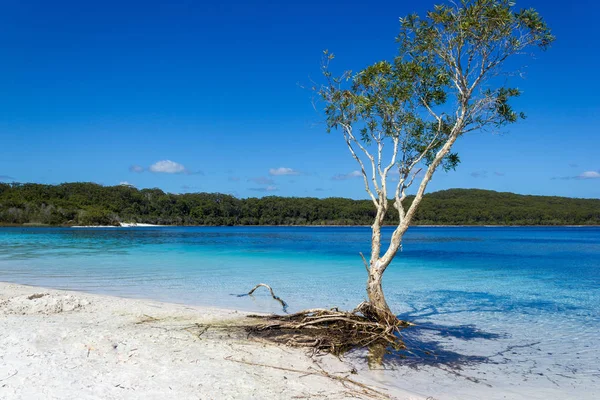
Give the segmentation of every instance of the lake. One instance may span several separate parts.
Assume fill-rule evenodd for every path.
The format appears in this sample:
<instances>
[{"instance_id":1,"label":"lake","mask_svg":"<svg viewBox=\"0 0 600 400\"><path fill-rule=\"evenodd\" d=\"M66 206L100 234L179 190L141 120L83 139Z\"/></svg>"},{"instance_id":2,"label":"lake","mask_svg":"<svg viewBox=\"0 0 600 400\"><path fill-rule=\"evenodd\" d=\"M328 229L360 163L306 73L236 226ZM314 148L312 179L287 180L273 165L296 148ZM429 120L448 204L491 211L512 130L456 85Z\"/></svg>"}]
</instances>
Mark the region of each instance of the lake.
<instances>
[{"instance_id":1,"label":"lake","mask_svg":"<svg viewBox=\"0 0 600 400\"><path fill-rule=\"evenodd\" d=\"M403 249L384 275L384 289L390 306L400 317L418 324L404 333L410 352L389 360L381 381L417 391L426 389L442 398L475 399L482 384L494 388L488 398L593 398L600 389L600 227L412 227L404 238ZM268 312L281 312L281 306L260 289L255 297L237 297L260 282L268 283L290 306L289 312L312 307L352 308L365 298L366 272L358 252L370 253L370 229L366 227L165 227L157 228L0 228L0 281L189 304ZM460 397L444 397L444 386L453 383L463 385ZM387 241L392 231L388 227L384 231Z\"/></svg>"}]
</instances>

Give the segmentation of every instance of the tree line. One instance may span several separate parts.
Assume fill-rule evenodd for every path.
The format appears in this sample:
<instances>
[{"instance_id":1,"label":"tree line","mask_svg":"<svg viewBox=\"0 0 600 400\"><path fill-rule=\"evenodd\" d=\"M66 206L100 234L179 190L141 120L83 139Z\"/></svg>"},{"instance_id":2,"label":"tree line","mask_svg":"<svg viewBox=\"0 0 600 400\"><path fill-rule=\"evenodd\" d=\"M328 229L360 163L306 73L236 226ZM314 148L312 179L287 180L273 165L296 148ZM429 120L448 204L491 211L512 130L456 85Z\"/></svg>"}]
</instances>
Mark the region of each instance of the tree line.
<instances>
[{"instance_id":1,"label":"tree line","mask_svg":"<svg viewBox=\"0 0 600 400\"><path fill-rule=\"evenodd\" d=\"M166 225L344 225L371 225L375 216L375 210L370 200L355 200L343 198L309 198L272 196L240 199L230 195L217 193L196 193L178 194L166 193L159 189L139 189L129 186L104 186L92 183L67 183L56 185L48 185L29 183L0 183L0 224L7 225L37 224L44 225L118 225L120 221ZM451 189L431 193L425 196L413 221L413 225L600 225L600 200L542 196L530 196L475 189ZM385 224L396 224L397 220L394 210L390 210L385 220Z\"/></svg>"}]
</instances>

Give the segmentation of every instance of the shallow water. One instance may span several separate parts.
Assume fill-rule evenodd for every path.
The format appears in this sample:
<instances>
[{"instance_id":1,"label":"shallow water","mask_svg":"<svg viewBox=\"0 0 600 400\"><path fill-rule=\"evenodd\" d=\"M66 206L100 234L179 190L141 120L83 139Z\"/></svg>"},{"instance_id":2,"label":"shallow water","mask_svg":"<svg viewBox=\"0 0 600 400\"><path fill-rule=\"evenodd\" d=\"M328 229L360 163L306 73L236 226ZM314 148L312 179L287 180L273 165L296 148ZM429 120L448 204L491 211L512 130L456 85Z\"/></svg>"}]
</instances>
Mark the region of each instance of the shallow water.
<instances>
[{"instance_id":1,"label":"shallow water","mask_svg":"<svg viewBox=\"0 0 600 400\"><path fill-rule=\"evenodd\" d=\"M399 367L396 360L389 360L387 367L395 370L381 375L381 380L441 398L476 399L490 386L509 396L495 396L492 391L484 398L593 398L600 387L600 228L540 227L488 228L478 227L424 228L414 227L406 234L403 251L385 273L384 287L390 306L403 318L419 324L404 333L410 349ZM280 306L264 292L251 297L236 297L260 282L271 284L279 296L289 303L291 311L309 307L329 307L352 308L363 299L366 274L358 252L369 253L369 228L357 227L167 227L163 228L84 229L62 228L0 228L0 280L19 283L184 303L280 313ZM450 394L447 385L460 385L460 394ZM420 378L436 375L438 383Z\"/></svg>"}]
</instances>

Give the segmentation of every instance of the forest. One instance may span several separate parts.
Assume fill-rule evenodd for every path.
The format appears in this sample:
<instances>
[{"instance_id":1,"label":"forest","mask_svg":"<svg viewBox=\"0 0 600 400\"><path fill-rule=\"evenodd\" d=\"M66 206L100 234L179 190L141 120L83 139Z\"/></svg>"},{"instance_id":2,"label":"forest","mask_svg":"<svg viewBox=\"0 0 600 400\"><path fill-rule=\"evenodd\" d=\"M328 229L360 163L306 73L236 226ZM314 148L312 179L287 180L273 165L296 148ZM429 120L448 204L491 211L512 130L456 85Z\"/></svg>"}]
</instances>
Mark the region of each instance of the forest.
<instances>
[{"instance_id":1,"label":"forest","mask_svg":"<svg viewBox=\"0 0 600 400\"><path fill-rule=\"evenodd\" d=\"M57 226L88 225L117 225L121 222L133 222L166 225L223 225L227 226L242 225L371 225L375 214L373 203L369 200L355 200L343 198L310 198L273 196L240 199L230 195L217 193L194 193L178 194L166 193L159 189L137 189L131 186L104 186L93 183L67 183L56 185L49 185L29 183L0 183L0 225L48 225ZM522 195L475 189L450 189L427 194L420 206L412 225L600 225L600 199L585 199L558 197ZM385 222L390 225L397 224L397 214L391 206ZM410 196L406 201L410 204Z\"/></svg>"}]
</instances>

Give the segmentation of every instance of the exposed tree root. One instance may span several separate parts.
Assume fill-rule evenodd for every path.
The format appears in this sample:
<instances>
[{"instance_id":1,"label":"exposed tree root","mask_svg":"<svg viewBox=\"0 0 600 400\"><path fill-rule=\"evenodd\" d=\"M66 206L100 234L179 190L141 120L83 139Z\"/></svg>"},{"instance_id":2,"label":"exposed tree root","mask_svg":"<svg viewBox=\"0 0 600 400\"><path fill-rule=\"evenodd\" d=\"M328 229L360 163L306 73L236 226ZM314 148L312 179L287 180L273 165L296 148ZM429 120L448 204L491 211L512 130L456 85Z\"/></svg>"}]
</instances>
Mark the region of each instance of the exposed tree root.
<instances>
[{"instance_id":1,"label":"exposed tree root","mask_svg":"<svg viewBox=\"0 0 600 400\"><path fill-rule=\"evenodd\" d=\"M399 331L411 324L398 320L382 322L375 320L369 303L364 302L351 312L347 312L336 309L311 309L288 315L250 315L249 317L263 320L265 322L245 328L250 336L261 338L274 342L296 347L305 347L312 348L314 352L324 352L339 355L356 348L377 347L389 348L399 350L406 348L399 336Z\"/></svg>"},{"instance_id":2,"label":"exposed tree root","mask_svg":"<svg viewBox=\"0 0 600 400\"><path fill-rule=\"evenodd\" d=\"M157 322L161 320L160 318L157 318L144 314L144 318L135 323L137 324L141 324L148 323Z\"/></svg>"}]
</instances>

